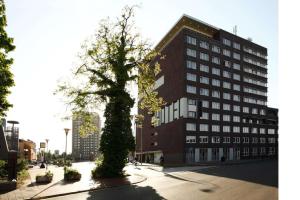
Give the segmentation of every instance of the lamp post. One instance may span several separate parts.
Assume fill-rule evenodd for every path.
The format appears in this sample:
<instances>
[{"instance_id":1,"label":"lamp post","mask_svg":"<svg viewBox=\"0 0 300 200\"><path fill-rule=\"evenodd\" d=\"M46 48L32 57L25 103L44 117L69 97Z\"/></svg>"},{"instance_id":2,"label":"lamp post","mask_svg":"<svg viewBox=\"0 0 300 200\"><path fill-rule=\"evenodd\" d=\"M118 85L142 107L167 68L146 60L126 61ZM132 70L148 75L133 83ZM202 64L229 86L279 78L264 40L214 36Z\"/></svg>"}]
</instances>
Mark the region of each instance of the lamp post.
<instances>
[{"instance_id":1,"label":"lamp post","mask_svg":"<svg viewBox=\"0 0 300 200\"><path fill-rule=\"evenodd\" d=\"M64 129L66 136L66 141L65 150L65 154L64 163L66 164L67 148L67 136L70 129L68 128L64 128Z\"/></svg>"},{"instance_id":2,"label":"lamp post","mask_svg":"<svg viewBox=\"0 0 300 200\"><path fill-rule=\"evenodd\" d=\"M47 147L47 152L49 152L48 147L48 145L49 139L45 139Z\"/></svg>"},{"instance_id":3,"label":"lamp post","mask_svg":"<svg viewBox=\"0 0 300 200\"><path fill-rule=\"evenodd\" d=\"M12 124L11 135L10 147L9 151L10 150L18 151L19 149L19 134L18 130L16 134L15 125L15 124L19 124L19 122L14 120L10 120L8 121L7 122L7 123Z\"/></svg>"}]
</instances>

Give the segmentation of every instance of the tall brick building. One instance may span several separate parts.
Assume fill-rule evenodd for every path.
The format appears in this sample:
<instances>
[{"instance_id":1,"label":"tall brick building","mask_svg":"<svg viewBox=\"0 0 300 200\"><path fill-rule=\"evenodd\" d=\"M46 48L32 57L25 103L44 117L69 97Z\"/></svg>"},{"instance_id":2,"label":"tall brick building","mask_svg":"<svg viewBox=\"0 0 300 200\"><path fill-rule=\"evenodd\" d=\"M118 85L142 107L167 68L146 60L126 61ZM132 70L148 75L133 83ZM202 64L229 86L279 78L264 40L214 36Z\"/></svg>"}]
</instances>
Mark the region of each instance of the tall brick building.
<instances>
[{"instance_id":1,"label":"tall brick building","mask_svg":"<svg viewBox=\"0 0 300 200\"><path fill-rule=\"evenodd\" d=\"M267 107L267 49L253 42L188 16L184 15L179 20L159 43L155 48L167 57L160 62L161 70L157 77L155 88L167 103L160 112L155 114L159 121L155 126L151 126L151 116L138 110L146 116L142 128L137 128L137 138L136 153L140 158L142 153L144 161L154 162L158 163L162 155L165 162L170 164L197 163L225 160L231 160L252 159L264 157L276 157L278 153L278 109Z\"/></svg>"}]
</instances>

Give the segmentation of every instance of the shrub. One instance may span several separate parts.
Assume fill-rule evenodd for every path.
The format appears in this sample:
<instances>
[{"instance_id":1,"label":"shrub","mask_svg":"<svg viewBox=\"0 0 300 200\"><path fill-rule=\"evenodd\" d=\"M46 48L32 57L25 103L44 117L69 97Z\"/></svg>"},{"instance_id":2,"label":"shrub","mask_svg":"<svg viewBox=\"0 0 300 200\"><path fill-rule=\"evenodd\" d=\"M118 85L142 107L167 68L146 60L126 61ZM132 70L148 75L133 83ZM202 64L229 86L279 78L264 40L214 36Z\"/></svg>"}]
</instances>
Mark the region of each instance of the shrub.
<instances>
[{"instance_id":1,"label":"shrub","mask_svg":"<svg viewBox=\"0 0 300 200\"><path fill-rule=\"evenodd\" d=\"M69 167L72 166L72 161L70 160L66 160L66 164L64 164L64 159L60 158L61 159L57 159L53 161L53 164L59 166L59 167L64 166L65 166L65 165Z\"/></svg>"},{"instance_id":2,"label":"shrub","mask_svg":"<svg viewBox=\"0 0 300 200\"><path fill-rule=\"evenodd\" d=\"M7 166L7 162L3 160L0 160L0 177L6 177L8 175Z\"/></svg>"},{"instance_id":3,"label":"shrub","mask_svg":"<svg viewBox=\"0 0 300 200\"><path fill-rule=\"evenodd\" d=\"M66 167L64 167L64 180L69 181L77 181L81 179L81 174L75 169L70 168Z\"/></svg>"},{"instance_id":4,"label":"shrub","mask_svg":"<svg viewBox=\"0 0 300 200\"><path fill-rule=\"evenodd\" d=\"M18 159L17 162L17 172L20 172L27 169L28 163L28 161L24 159Z\"/></svg>"},{"instance_id":5,"label":"shrub","mask_svg":"<svg viewBox=\"0 0 300 200\"><path fill-rule=\"evenodd\" d=\"M47 171L44 175L37 175L36 178L36 183L50 183L52 181L53 177L53 173L51 171Z\"/></svg>"},{"instance_id":6,"label":"shrub","mask_svg":"<svg viewBox=\"0 0 300 200\"><path fill-rule=\"evenodd\" d=\"M120 173L116 175L115 170L113 167L114 166L109 165L105 165L104 163L99 164L101 165L96 165L96 167L91 171L92 175L92 178L95 179L105 178L118 177L124 177L123 171Z\"/></svg>"}]
</instances>

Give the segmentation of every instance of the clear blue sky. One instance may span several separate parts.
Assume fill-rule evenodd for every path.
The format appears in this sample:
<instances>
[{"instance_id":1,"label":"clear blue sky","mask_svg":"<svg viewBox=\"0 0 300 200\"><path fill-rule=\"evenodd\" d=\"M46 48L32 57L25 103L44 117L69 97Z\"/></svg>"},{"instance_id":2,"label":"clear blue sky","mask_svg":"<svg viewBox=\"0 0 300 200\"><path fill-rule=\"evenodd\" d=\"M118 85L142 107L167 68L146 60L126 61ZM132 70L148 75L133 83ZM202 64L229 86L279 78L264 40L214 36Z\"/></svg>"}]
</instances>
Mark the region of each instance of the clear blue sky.
<instances>
[{"instance_id":1,"label":"clear blue sky","mask_svg":"<svg viewBox=\"0 0 300 200\"><path fill-rule=\"evenodd\" d=\"M8 112L7 119L20 121L20 138L35 140L36 144L50 138L49 145L50 150L58 149L63 152L65 142L64 127L71 127L71 122L63 122L59 119L65 111L65 107L57 97L53 95L58 80L70 73L70 69L76 66L77 55L84 40L94 34L100 20L109 16L114 19L126 4L131 5L137 4L141 6L136 13L136 25L144 38L149 38L155 45L184 13L232 33L233 25L238 25L238 35L245 38L250 37L257 43L268 48L268 98L268 106L278 107L278 68L277 64L278 32L277 0L229 0L225 1L219 0L171 0L157 1L153 0L135 1L113 0L115 1L92 0L5 0L8 24L7 30L9 35L15 39L16 50L11 55L15 60L12 70L15 75L16 86L12 90L12 94L9 98L15 107ZM69 134L68 147L71 152L71 138Z\"/></svg>"}]
</instances>

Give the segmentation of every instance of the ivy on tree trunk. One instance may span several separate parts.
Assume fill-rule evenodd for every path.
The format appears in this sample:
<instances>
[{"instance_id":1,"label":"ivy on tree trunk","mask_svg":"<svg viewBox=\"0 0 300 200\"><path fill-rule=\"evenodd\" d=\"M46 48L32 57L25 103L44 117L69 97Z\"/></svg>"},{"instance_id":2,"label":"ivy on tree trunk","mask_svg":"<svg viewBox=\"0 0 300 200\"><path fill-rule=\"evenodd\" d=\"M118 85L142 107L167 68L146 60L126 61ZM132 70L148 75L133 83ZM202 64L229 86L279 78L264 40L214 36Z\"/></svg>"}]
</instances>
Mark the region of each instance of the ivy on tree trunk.
<instances>
[{"instance_id":1,"label":"ivy on tree trunk","mask_svg":"<svg viewBox=\"0 0 300 200\"><path fill-rule=\"evenodd\" d=\"M63 92L69 104L72 108L72 112L78 115L82 114L86 116L83 126L89 127L81 129L81 135L89 134L91 127L90 118L88 114L104 103L106 107L104 115L105 119L105 123L101 137L100 147L100 151L103 155L103 161L96 171L99 177L110 177L121 176L129 151L133 151L135 147L135 143L131 128L131 119L130 112L134 105L135 101L130 95L130 92L127 87L132 82L137 84L139 91L138 95L140 100L139 105L150 113L158 112L163 104L162 98L158 97L157 93L154 89L155 79L160 70L159 64L153 60L160 57L159 53L155 52L147 41L143 40L139 34L135 33L135 29L133 20L134 16L134 7L126 6L123 11L120 18L114 23L108 19L101 21L99 30L97 32L94 39L87 44L83 45L84 53L81 57L82 63L75 71L74 75L76 79L84 82L74 86L66 83L59 86L58 92Z\"/></svg>"}]
</instances>

